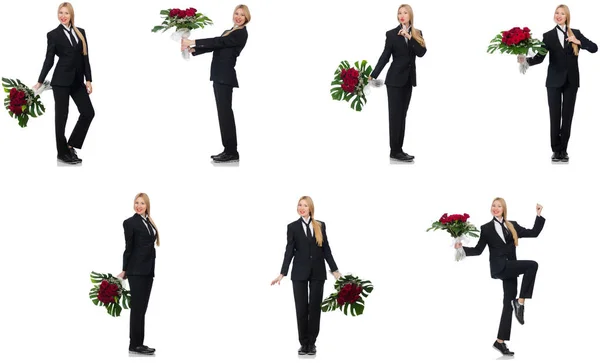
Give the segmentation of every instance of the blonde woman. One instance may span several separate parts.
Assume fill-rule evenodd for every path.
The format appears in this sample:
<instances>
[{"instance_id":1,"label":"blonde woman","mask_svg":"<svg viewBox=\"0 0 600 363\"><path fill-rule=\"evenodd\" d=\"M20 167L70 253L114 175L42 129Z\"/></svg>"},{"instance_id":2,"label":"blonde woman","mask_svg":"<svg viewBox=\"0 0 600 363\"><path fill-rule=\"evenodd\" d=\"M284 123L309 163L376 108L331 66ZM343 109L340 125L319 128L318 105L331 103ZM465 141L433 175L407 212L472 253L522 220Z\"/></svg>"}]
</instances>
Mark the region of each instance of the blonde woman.
<instances>
[{"instance_id":1,"label":"blonde woman","mask_svg":"<svg viewBox=\"0 0 600 363\"><path fill-rule=\"evenodd\" d=\"M246 5L239 5L234 9L233 20L233 27L223 33L220 37L192 40L182 39L181 50L188 48L194 56L209 52L213 52L210 75L213 85L222 140L224 150L221 154L211 156L215 163L239 161L239 154L237 148L237 139L236 128L232 106L232 96L233 88L239 87L235 69L237 58L245 46L248 36L246 26L251 20L250 11Z\"/></svg>"},{"instance_id":2,"label":"blonde woman","mask_svg":"<svg viewBox=\"0 0 600 363\"><path fill-rule=\"evenodd\" d=\"M537 237L543 228L545 220L541 215L542 206L537 204L536 208L537 216L532 230L520 226L517 222L507 220L507 211L505 199L495 198L491 207L492 220L481 227L480 239L475 247L463 247L459 241L454 248L463 248L467 257L481 255L487 244L489 251L491 278L502 280L504 292L503 308L497 338L492 346L504 355L515 355L507 347L505 341L510 340L513 308L516 317L520 324L524 324L524 309L525 299L530 299L532 296L538 265L536 261L517 260L516 253L519 238L530 238ZM519 275L523 275L520 293L517 300L517 279Z\"/></svg>"},{"instance_id":3,"label":"blonde woman","mask_svg":"<svg viewBox=\"0 0 600 363\"><path fill-rule=\"evenodd\" d=\"M154 354L155 349L144 346L145 316L153 283L156 253L154 245L160 246L159 235L154 222L150 216L150 199L145 193L139 193L134 200L134 206L135 214L123 222L125 238L125 250L123 256L123 271L117 276L129 280L131 295L130 326L130 337L129 352L149 355Z\"/></svg>"},{"instance_id":4,"label":"blonde woman","mask_svg":"<svg viewBox=\"0 0 600 363\"><path fill-rule=\"evenodd\" d=\"M65 2L58 7L58 18L60 23L57 28L47 33L47 48L45 60L37 84L33 87L36 91L41 86L54 63L55 56L59 57L51 82L55 103L55 132L57 151L57 157L59 161L68 164L77 164L82 162L75 152L75 148L81 149L95 113L89 96L92 92L92 79L88 51L88 43L84 29L75 27L75 16L72 4ZM73 99L80 113L79 118L68 141L65 136L65 131L69 108L69 96Z\"/></svg>"},{"instance_id":5,"label":"blonde woman","mask_svg":"<svg viewBox=\"0 0 600 363\"><path fill-rule=\"evenodd\" d=\"M569 162L569 157L567 150L577 93L580 83L578 60L581 48L595 54L598 49L597 45L588 39L578 29L572 29L569 8L565 5L560 5L555 9L554 20L557 26L543 35L543 41L550 57L550 61L547 73L546 83L550 118L551 148L553 153L551 158L553 162ZM545 55L538 54L533 57L518 56L518 62L533 66L543 62Z\"/></svg>"},{"instance_id":6,"label":"blonde woman","mask_svg":"<svg viewBox=\"0 0 600 363\"><path fill-rule=\"evenodd\" d=\"M404 4L398 8L397 18L400 24L395 28L387 32L384 50L370 78L377 78L389 60L390 56L394 56L385 80L388 97L390 157L405 162L412 162L415 157L404 152L403 147L407 111L411 100L412 88L417 86L415 57L423 57L426 52L425 42L421 31L414 27L414 14L410 5Z\"/></svg>"},{"instance_id":7,"label":"blonde woman","mask_svg":"<svg viewBox=\"0 0 600 363\"><path fill-rule=\"evenodd\" d=\"M300 216L298 220L289 224L287 228L287 244L280 274L270 285L280 284L281 280L287 275L291 261L294 260L291 277L294 295L299 339L301 346L298 351L298 355L316 355L315 343L319 332L324 283L327 278L325 264L326 260L336 280L341 277L331 251L327 237L325 223L314 219L314 204L311 198L303 195L298 202L297 211Z\"/></svg>"}]
</instances>

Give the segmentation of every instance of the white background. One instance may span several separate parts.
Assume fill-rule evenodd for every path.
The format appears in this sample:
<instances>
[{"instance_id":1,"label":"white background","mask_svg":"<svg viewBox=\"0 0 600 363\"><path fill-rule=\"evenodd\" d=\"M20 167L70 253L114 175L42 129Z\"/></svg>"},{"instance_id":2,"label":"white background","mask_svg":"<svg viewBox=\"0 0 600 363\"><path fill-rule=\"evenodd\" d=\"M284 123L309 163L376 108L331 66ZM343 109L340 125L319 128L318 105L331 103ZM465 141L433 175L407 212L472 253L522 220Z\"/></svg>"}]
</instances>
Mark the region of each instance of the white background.
<instances>
[{"instance_id":1,"label":"white background","mask_svg":"<svg viewBox=\"0 0 600 363\"><path fill-rule=\"evenodd\" d=\"M0 123L1 209L2 248L0 270L4 280L0 300L2 361L17 362L50 358L68 362L128 361L128 311L115 320L89 301L89 271L120 273L123 246L122 221L132 215L133 196L142 190L150 195L153 215L163 241L157 252L157 272L146 320L146 344L157 348L156 361L296 361L297 337L292 288L287 277L280 286L268 286L279 272L285 246L286 225L297 218L295 207L301 194L313 196L317 218L326 222L333 253L341 271L372 280L375 286L363 316L354 319L337 312L323 313L316 360L328 361L482 362L498 358L493 348L502 306L502 282L489 278L488 253L456 264L448 234L424 232L443 213L470 213L476 226L489 222L492 198L502 195L508 202L509 218L531 228L537 202L545 205L546 228L536 240L520 240L518 258L537 260L540 264L533 300L527 302L525 326L514 321L510 347L521 362L590 360L599 325L596 257L600 251L594 230L597 200L597 99L599 79L598 57L582 50L579 62L581 79L569 151L572 161L567 165L551 165L545 80L548 61L519 75L515 56L486 55L487 44L500 30L528 25L538 38L553 26L554 4L540 1L465 2L414 2L415 26L423 31L429 52L417 62L418 87L413 90L404 149L417 157L413 166L389 163L386 88L373 89L363 113L330 99L329 84L340 60L368 60L374 67L383 49L385 31L396 27L397 1L311 1L255 1L248 3L252 13L248 42L236 65L241 88L233 92L241 162L239 167L214 167L208 156L222 151L209 71L211 55L198 56L185 63L170 35L149 32L160 20L161 8L194 6L215 20L213 27L193 32L192 37L215 37L230 26L235 2L172 3L167 1L75 2L76 24L87 31L93 76L95 117L81 155L83 167L56 167L52 92L42 94L48 113L22 129L5 113ZM57 1L3 2L1 75L34 84L44 61L47 31L56 27ZM593 41L600 42L595 3L571 0L572 25ZM73 126L78 115L73 103L68 128ZM333 291L333 278L327 280L325 295Z\"/></svg>"}]
</instances>

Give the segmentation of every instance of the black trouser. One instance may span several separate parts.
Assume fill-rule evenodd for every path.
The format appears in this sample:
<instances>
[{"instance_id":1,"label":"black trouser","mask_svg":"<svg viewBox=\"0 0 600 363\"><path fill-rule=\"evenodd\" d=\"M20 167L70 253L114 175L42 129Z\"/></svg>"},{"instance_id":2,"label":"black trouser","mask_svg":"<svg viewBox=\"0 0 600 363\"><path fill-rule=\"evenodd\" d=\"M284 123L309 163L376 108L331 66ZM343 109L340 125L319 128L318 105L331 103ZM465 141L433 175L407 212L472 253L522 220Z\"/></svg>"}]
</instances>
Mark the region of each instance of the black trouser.
<instances>
[{"instance_id":1,"label":"black trouser","mask_svg":"<svg viewBox=\"0 0 600 363\"><path fill-rule=\"evenodd\" d=\"M80 149L83 144L92 120L95 115L94 109L84 84L77 81L72 85L67 87L59 86L52 86L55 103L55 132L57 151L59 156L69 153L68 146ZM65 131L69 110L69 96L71 96L77 107L80 114L79 118L73 130L68 142L65 136Z\"/></svg>"},{"instance_id":2,"label":"black trouser","mask_svg":"<svg viewBox=\"0 0 600 363\"><path fill-rule=\"evenodd\" d=\"M321 305L323 298L323 294L324 280L312 280L292 281L295 303L299 341L301 345L314 345L318 336L320 325ZM309 286L310 288L310 296L309 293Z\"/></svg>"},{"instance_id":3,"label":"black trouser","mask_svg":"<svg viewBox=\"0 0 600 363\"><path fill-rule=\"evenodd\" d=\"M522 260L507 261L506 268L499 274L494 277L502 280L504 292L503 307L499 329L497 338L501 340L510 340L512 321L512 315L513 309L511 303L517 296L517 279L519 275L523 274L519 298L529 299L532 297L538 265L536 261Z\"/></svg>"},{"instance_id":4,"label":"black trouser","mask_svg":"<svg viewBox=\"0 0 600 363\"><path fill-rule=\"evenodd\" d=\"M553 152L567 151L568 142L570 137L572 122L578 87L571 84L567 79L562 87L548 87L547 89L550 118L551 147Z\"/></svg>"},{"instance_id":5,"label":"black trouser","mask_svg":"<svg viewBox=\"0 0 600 363\"><path fill-rule=\"evenodd\" d=\"M389 127L390 149L392 155L403 151L403 143L405 132L406 117L412 94L412 85L409 79L406 85L401 87L387 86L389 121Z\"/></svg>"},{"instance_id":6,"label":"black trouser","mask_svg":"<svg viewBox=\"0 0 600 363\"><path fill-rule=\"evenodd\" d=\"M130 319L130 341L129 348L132 349L139 346L142 346L144 342L145 320L145 316L153 283L153 276L128 276L131 296Z\"/></svg>"},{"instance_id":7,"label":"black trouser","mask_svg":"<svg viewBox=\"0 0 600 363\"><path fill-rule=\"evenodd\" d=\"M222 142L225 152L231 154L237 154L237 142L236 129L233 111L232 108L232 98L233 86L219 83L213 82L214 91L217 108Z\"/></svg>"}]
</instances>

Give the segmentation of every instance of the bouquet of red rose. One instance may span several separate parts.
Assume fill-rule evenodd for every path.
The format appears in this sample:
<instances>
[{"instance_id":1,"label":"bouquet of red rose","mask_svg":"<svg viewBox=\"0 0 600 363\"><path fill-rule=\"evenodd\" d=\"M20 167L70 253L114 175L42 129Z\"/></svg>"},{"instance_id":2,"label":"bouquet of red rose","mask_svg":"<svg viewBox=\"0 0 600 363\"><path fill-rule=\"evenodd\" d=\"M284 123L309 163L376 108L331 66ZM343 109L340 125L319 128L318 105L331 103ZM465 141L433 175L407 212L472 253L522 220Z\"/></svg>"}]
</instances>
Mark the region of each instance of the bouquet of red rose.
<instances>
[{"instance_id":1,"label":"bouquet of red rose","mask_svg":"<svg viewBox=\"0 0 600 363\"><path fill-rule=\"evenodd\" d=\"M367 61L363 60L359 65L358 61L354 63L354 67L350 67L349 61L342 61L334 73L334 79L331 83L333 87L330 91L333 100L343 100L349 102L352 100L351 104L351 108L357 111L361 111L364 105L367 101L366 97L367 85L370 83L368 79L372 71L372 67L367 64ZM378 85L378 83L373 84Z\"/></svg>"},{"instance_id":2,"label":"bouquet of red rose","mask_svg":"<svg viewBox=\"0 0 600 363\"><path fill-rule=\"evenodd\" d=\"M18 120L19 126L26 127L30 117L34 118L40 116L45 112L45 108L38 94L37 96L34 91L22 83L19 79L15 80L4 78L2 78L2 84L4 91L8 94L4 101L4 106L9 112L10 116Z\"/></svg>"},{"instance_id":3,"label":"bouquet of red rose","mask_svg":"<svg viewBox=\"0 0 600 363\"><path fill-rule=\"evenodd\" d=\"M123 288L122 280L110 274L102 274L94 272L91 272L91 282L96 285L89 291L89 296L93 303L98 306L102 306L106 307L107 313L114 317L118 317L123 309L129 309L130 305L130 291Z\"/></svg>"},{"instance_id":4,"label":"bouquet of red rose","mask_svg":"<svg viewBox=\"0 0 600 363\"><path fill-rule=\"evenodd\" d=\"M433 223L431 227L427 229L427 232L431 230L446 230L453 237L453 245L459 242L468 242L468 237L478 237L479 230L467 220L471 217L468 213L461 214L455 214L449 215L445 212L440 219ZM465 257L464 250L457 248L455 257L456 261L460 261Z\"/></svg>"},{"instance_id":5,"label":"bouquet of red rose","mask_svg":"<svg viewBox=\"0 0 600 363\"><path fill-rule=\"evenodd\" d=\"M159 14L165 17L165 18L161 25L155 26L152 30L152 32L157 32L161 30L164 32L169 29L175 27L175 33L170 37L175 41L179 41L182 39L189 39L190 34L193 29L203 28L207 25L211 25L213 24L211 19L199 12L194 8L188 8L184 10L176 8L171 8L173 9L161 10ZM189 51L185 50L181 52L185 60L189 59Z\"/></svg>"},{"instance_id":6,"label":"bouquet of red rose","mask_svg":"<svg viewBox=\"0 0 600 363\"><path fill-rule=\"evenodd\" d=\"M347 275L340 278L336 281L334 286L336 291L323 301L321 305L321 311L326 312L340 309L347 316L350 309L351 316L355 316L363 314L364 310L364 299L372 292L373 288L371 281L365 280L361 280L357 277L351 275Z\"/></svg>"},{"instance_id":7,"label":"bouquet of red rose","mask_svg":"<svg viewBox=\"0 0 600 363\"><path fill-rule=\"evenodd\" d=\"M506 53L516 55L528 55L529 49L542 55L546 54L547 50L544 43L537 39L532 38L530 29L526 27L523 28L515 27L507 31L502 31L491 40L487 52L491 54L498 50L503 54ZM520 71L524 75L529 65L526 62L520 65Z\"/></svg>"}]
</instances>

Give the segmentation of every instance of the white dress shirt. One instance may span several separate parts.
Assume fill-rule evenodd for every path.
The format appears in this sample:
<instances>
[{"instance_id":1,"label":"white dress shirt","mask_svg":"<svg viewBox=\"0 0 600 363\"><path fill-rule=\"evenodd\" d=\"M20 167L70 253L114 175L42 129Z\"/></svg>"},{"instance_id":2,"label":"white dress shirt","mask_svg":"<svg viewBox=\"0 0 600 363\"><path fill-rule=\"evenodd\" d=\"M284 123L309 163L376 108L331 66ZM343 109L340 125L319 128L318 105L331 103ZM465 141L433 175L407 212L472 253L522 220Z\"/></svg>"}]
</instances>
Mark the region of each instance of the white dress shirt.
<instances>
[{"instance_id":1,"label":"white dress shirt","mask_svg":"<svg viewBox=\"0 0 600 363\"><path fill-rule=\"evenodd\" d=\"M502 217L498 218L494 218L500 222L501 223L494 222L495 229L497 233L506 244L505 236L504 238L504 232L502 226L504 226L508 229Z\"/></svg>"},{"instance_id":2,"label":"white dress shirt","mask_svg":"<svg viewBox=\"0 0 600 363\"><path fill-rule=\"evenodd\" d=\"M69 33L71 33L72 31L73 36L75 39L77 43L79 43L79 39L76 33L73 32L72 27L68 27L63 25L63 28L64 32L68 39L71 44L72 45L73 45Z\"/></svg>"},{"instance_id":3,"label":"white dress shirt","mask_svg":"<svg viewBox=\"0 0 600 363\"><path fill-rule=\"evenodd\" d=\"M558 29L556 29L557 33L558 33L558 37L562 47L564 48L565 44L564 39L565 41L565 35L563 35L567 32L566 27L565 25L558 25L562 31Z\"/></svg>"},{"instance_id":4,"label":"white dress shirt","mask_svg":"<svg viewBox=\"0 0 600 363\"><path fill-rule=\"evenodd\" d=\"M305 223L302 223L303 229L306 235L306 224L308 224L311 232L311 236L314 236L313 226L311 222L311 218L310 217L306 219L303 216L302 218Z\"/></svg>"}]
</instances>

